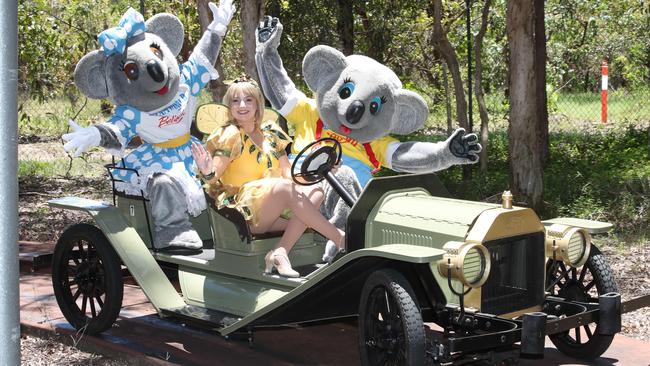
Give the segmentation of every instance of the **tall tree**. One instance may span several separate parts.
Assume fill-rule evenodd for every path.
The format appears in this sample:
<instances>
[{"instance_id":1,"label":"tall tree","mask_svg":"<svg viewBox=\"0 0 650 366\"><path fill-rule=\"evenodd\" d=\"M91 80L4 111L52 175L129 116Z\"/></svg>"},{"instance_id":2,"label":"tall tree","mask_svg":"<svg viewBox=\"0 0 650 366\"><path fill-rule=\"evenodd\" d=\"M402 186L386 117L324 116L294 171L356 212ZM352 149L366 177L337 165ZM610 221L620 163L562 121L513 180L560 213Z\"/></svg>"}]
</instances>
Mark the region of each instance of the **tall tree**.
<instances>
[{"instance_id":1,"label":"tall tree","mask_svg":"<svg viewBox=\"0 0 650 366\"><path fill-rule=\"evenodd\" d=\"M339 14L337 21L337 29L341 40L342 52L346 55L350 55L354 53L354 24L353 1L349 0L338 0Z\"/></svg>"},{"instance_id":2,"label":"tall tree","mask_svg":"<svg viewBox=\"0 0 650 366\"><path fill-rule=\"evenodd\" d=\"M467 103L464 91L464 86L457 54L447 35L448 31L442 26L443 10L442 0L432 0L429 5L427 11L433 19L433 27L429 39L430 44L441 54L449 68L452 78L456 103L456 111L458 121L461 127L469 130L467 114Z\"/></svg>"},{"instance_id":3,"label":"tall tree","mask_svg":"<svg viewBox=\"0 0 650 366\"><path fill-rule=\"evenodd\" d=\"M245 72L257 80L259 80L255 63L255 50L256 46L255 31L264 13L264 4L263 0L241 0L240 18L243 43L243 55Z\"/></svg>"},{"instance_id":4,"label":"tall tree","mask_svg":"<svg viewBox=\"0 0 650 366\"><path fill-rule=\"evenodd\" d=\"M529 207L538 210L542 210L543 182L542 151L537 134L539 130L537 114L538 110L537 86L535 68L534 11L534 0L508 0L506 14L508 44L510 53L509 68L509 92L510 106L508 134L511 190L518 201L525 201Z\"/></svg>"},{"instance_id":5,"label":"tall tree","mask_svg":"<svg viewBox=\"0 0 650 366\"><path fill-rule=\"evenodd\" d=\"M546 51L545 10L545 0L534 0L534 26L535 58L535 70L537 97L537 126L538 128L537 135L539 139L541 157L543 166L545 166L548 158L549 150L548 115L546 85L546 62L547 58Z\"/></svg>"},{"instance_id":6,"label":"tall tree","mask_svg":"<svg viewBox=\"0 0 650 366\"><path fill-rule=\"evenodd\" d=\"M482 52L483 40L487 31L488 21L492 0L486 0L483 6L481 14L481 25L479 31L476 36L474 49L475 55L475 93L478 105L481 122L480 133L480 141L483 148L480 154L480 168L482 173L487 173L488 161L488 126L489 118L484 95L484 90L482 81L483 69Z\"/></svg>"}]
</instances>

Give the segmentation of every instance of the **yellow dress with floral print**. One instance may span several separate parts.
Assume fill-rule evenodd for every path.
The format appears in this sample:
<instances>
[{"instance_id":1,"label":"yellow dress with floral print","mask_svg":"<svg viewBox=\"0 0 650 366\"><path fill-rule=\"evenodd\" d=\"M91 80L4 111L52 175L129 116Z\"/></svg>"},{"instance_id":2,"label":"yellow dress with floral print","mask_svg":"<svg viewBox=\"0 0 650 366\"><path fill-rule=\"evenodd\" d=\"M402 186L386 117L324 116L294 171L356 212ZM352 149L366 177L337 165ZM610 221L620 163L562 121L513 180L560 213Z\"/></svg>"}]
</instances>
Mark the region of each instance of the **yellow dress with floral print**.
<instances>
[{"instance_id":1,"label":"yellow dress with floral print","mask_svg":"<svg viewBox=\"0 0 650 366\"><path fill-rule=\"evenodd\" d=\"M291 141L278 125L271 121L261 124L261 130L264 138L262 147L257 146L242 129L235 125L230 125L219 128L209 137L206 143L206 147L211 156L221 156L230 157L230 163L218 181L208 183L205 187L208 194L215 202L215 206L219 209L225 206L237 209L245 218L256 225L259 214L259 208L263 199L282 177L278 159L285 154L285 148Z\"/></svg>"}]
</instances>

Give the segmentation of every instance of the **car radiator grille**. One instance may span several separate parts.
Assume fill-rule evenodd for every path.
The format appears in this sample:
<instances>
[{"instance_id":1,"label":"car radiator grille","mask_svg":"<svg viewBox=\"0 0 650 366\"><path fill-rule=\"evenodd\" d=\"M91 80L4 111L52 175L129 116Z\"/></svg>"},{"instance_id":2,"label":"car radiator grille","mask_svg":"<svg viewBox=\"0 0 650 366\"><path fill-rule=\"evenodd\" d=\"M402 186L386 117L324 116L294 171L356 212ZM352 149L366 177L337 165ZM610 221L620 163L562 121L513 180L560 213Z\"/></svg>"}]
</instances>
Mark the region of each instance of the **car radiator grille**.
<instances>
[{"instance_id":1,"label":"car radiator grille","mask_svg":"<svg viewBox=\"0 0 650 366\"><path fill-rule=\"evenodd\" d=\"M544 234L540 232L511 238L502 239L484 243L491 255L491 269L488 279L481 289L481 312L493 314L504 314L528 308L542 303L544 295L545 259Z\"/></svg>"}]
</instances>

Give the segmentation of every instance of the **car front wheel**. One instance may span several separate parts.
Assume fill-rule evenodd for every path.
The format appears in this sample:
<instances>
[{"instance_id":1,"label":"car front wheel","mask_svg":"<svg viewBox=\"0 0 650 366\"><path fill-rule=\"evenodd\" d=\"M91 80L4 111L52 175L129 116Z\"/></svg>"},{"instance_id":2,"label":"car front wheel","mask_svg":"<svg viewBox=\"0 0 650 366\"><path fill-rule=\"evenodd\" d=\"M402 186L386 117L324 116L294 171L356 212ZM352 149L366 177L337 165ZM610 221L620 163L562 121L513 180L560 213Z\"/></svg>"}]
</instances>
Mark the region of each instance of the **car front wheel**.
<instances>
[{"instance_id":1,"label":"car front wheel","mask_svg":"<svg viewBox=\"0 0 650 366\"><path fill-rule=\"evenodd\" d=\"M77 224L67 229L58 240L54 252L52 266L52 279L55 296L60 309L64 316L73 327L88 334L96 334L106 330L112 326L120 312L123 296L123 283L121 267L119 258L102 232L96 226L85 224Z\"/></svg>"},{"instance_id":2,"label":"car front wheel","mask_svg":"<svg viewBox=\"0 0 650 366\"><path fill-rule=\"evenodd\" d=\"M425 360L425 331L420 310L415 300L414 293L409 283L399 272L392 270L379 270L371 274L366 281L362 291L359 309L359 342L362 365L423 365Z\"/></svg>"}]
</instances>

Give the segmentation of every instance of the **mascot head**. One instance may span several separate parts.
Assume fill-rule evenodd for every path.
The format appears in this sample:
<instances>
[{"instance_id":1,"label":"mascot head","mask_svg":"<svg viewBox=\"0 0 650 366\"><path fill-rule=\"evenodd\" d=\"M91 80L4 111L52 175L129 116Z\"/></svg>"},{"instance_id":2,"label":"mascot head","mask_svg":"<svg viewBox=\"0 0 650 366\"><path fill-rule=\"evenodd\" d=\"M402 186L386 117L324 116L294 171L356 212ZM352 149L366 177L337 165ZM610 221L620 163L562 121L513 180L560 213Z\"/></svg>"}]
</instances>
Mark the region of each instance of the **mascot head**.
<instances>
[{"instance_id":1,"label":"mascot head","mask_svg":"<svg viewBox=\"0 0 650 366\"><path fill-rule=\"evenodd\" d=\"M303 59L303 75L308 86L316 95L320 117L328 128L340 134L348 136L362 143L373 141L390 133L397 134L408 134L423 127L428 114L428 108L423 98L416 93L403 89L402 84L393 71L373 59L359 55L344 56L341 52L333 48L323 45L312 48Z\"/></svg>"},{"instance_id":2,"label":"mascot head","mask_svg":"<svg viewBox=\"0 0 650 366\"><path fill-rule=\"evenodd\" d=\"M99 99L107 98L116 105L128 104L142 111L152 111L169 103L177 93L180 79L178 62L176 58L182 47L184 30L181 21L173 15L164 13L155 15L145 23L141 14L131 8L121 19L118 26L100 33L99 39L102 49L90 52L79 61L74 72L75 84L81 92L90 98Z\"/></svg>"}]
</instances>

